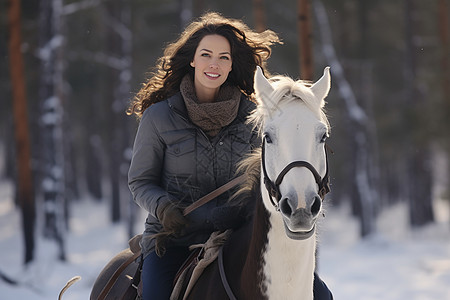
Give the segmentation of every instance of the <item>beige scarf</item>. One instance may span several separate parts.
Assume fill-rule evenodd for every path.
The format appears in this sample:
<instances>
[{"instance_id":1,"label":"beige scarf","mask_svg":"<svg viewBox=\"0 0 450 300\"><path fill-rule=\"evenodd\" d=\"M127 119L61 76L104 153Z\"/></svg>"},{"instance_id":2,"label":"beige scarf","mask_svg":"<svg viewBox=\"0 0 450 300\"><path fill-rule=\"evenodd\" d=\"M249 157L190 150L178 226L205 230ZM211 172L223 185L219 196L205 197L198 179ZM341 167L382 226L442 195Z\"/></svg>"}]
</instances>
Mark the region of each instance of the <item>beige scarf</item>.
<instances>
[{"instance_id":1,"label":"beige scarf","mask_svg":"<svg viewBox=\"0 0 450 300\"><path fill-rule=\"evenodd\" d=\"M209 137L213 137L217 135L221 129L231 123L236 118L239 106L241 93L237 87L231 86L221 86L218 97L215 102L209 103L199 103L196 95L193 80L188 74L182 80L180 86L180 90L186 106L188 114L192 122L203 130Z\"/></svg>"}]
</instances>

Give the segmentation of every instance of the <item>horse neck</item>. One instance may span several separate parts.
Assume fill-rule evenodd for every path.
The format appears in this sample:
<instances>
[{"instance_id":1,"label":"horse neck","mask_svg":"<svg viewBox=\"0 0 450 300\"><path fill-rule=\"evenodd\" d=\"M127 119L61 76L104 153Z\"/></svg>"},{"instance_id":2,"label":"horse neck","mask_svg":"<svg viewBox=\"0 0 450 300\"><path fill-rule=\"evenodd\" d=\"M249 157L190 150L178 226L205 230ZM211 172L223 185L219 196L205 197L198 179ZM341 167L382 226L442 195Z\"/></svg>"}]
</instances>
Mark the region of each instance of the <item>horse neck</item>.
<instances>
[{"instance_id":1,"label":"horse neck","mask_svg":"<svg viewBox=\"0 0 450 300\"><path fill-rule=\"evenodd\" d=\"M287 237L282 219L277 213L271 213L267 211L262 201L260 201L266 213L267 223L266 244L261 249L261 276L264 295L269 299L294 299L301 295L301 299L309 300L313 300L313 284L315 264L315 258L316 242L315 235L305 240L294 240ZM267 197L267 192L262 190L264 197ZM254 220L258 223L262 220Z\"/></svg>"},{"instance_id":2,"label":"horse neck","mask_svg":"<svg viewBox=\"0 0 450 300\"><path fill-rule=\"evenodd\" d=\"M280 216L270 213L264 205L261 193L266 193L265 189L261 191L256 198L256 201L251 236L247 257L242 271L241 282L242 299L295 299L302 295L301 299L309 300L313 300L313 283L315 264L315 246L316 244L315 235L308 239L303 241L289 239L286 235L283 223ZM254 278L257 280L249 280L249 278Z\"/></svg>"},{"instance_id":3,"label":"horse neck","mask_svg":"<svg viewBox=\"0 0 450 300\"><path fill-rule=\"evenodd\" d=\"M267 288L267 294L269 299L293 299L301 295L300 299L313 299L313 283L315 264L315 237L314 235L308 239L302 241L289 239L286 235L283 222L278 223L281 218L272 214L270 218L272 226L268 234L268 246L263 254L264 264L263 271Z\"/></svg>"}]
</instances>

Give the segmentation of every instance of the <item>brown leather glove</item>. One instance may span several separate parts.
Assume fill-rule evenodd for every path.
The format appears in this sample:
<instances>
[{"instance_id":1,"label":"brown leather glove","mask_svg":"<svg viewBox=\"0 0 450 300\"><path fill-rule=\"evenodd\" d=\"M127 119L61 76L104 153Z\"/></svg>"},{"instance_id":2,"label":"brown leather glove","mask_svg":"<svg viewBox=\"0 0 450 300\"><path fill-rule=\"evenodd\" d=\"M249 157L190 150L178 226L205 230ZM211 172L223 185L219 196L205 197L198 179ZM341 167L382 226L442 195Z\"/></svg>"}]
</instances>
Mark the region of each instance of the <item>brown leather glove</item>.
<instances>
[{"instance_id":1,"label":"brown leather glove","mask_svg":"<svg viewBox=\"0 0 450 300\"><path fill-rule=\"evenodd\" d=\"M167 240L171 237L175 237L180 236L184 229L187 225L187 221L182 212L181 208L172 203L168 203L164 205L159 205L156 212L158 218L163 228L161 232L155 235L156 240L155 249L158 256L162 257L164 254L166 249L165 247Z\"/></svg>"}]
</instances>

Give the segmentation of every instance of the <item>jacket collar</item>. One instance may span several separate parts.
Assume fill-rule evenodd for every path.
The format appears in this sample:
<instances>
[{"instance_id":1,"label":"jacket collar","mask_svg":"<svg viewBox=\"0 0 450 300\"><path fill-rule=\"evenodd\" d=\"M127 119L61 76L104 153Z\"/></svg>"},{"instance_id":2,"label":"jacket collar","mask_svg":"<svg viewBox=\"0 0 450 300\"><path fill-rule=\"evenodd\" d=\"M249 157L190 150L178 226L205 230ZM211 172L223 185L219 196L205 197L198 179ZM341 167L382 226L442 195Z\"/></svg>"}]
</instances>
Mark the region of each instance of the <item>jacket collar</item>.
<instances>
[{"instance_id":1,"label":"jacket collar","mask_svg":"<svg viewBox=\"0 0 450 300\"><path fill-rule=\"evenodd\" d=\"M187 112L187 110L185 104L183 100L180 92L177 92L176 94L170 97L169 97L167 101L170 108L176 113L182 116L183 118L188 119L189 119Z\"/></svg>"}]
</instances>

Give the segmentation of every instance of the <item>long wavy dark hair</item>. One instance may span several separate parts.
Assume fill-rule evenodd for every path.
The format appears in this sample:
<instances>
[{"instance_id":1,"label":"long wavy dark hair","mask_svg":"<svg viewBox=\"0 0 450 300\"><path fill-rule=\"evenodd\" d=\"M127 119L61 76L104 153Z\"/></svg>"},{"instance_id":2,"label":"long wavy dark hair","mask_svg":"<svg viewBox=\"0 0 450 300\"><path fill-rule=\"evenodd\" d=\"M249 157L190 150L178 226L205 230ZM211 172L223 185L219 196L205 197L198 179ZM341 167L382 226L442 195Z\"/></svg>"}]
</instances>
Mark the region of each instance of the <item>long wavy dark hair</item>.
<instances>
[{"instance_id":1,"label":"long wavy dark hair","mask_svg":"<svg viewBox=\"0 0 450 300\"><path fill-rule=\"evenodd\" d=\"M271 53L271 46L275 43L282 43L273 31L269 30L259 33L252 30L240 20L226 18L217 13L211 12L202 16L199 20L192 23L188 26L176 41L168 45L163 55L157 62L156 70L144 84L132 101L127 111L130 115L134 113L139 119L145 110L153 104L164 100L178 92L182 78L188 73L194 76L194 70L190 65L198 45L204 36L215 34L225 37L230 44L233 67L224 84L236 86L248 97L252 97L254 90L254 73L258 64L265 70L265 63Z\"/></svg>"}]
</instances>

